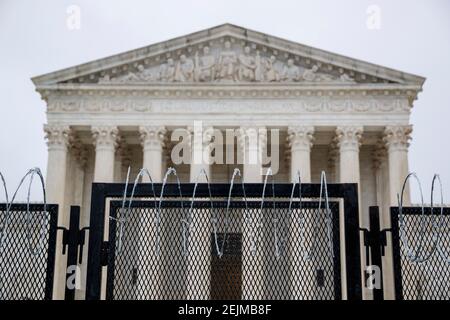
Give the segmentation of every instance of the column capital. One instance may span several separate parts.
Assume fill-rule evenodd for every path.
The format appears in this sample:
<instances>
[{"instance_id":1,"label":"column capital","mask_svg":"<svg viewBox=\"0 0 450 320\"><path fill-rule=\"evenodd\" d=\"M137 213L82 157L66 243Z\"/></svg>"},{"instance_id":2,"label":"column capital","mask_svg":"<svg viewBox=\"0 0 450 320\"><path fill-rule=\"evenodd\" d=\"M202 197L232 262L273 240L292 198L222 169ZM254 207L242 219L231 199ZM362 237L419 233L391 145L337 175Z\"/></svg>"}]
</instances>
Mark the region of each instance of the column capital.
<instances>
[{"instance_id":1,"label":"column capital","mask_svg":"<svg viewBox=\"0 0 450 320\"><path fill-rule=\"evenodd\" d=\"M165 143L166 135L167 131L164 126L140 126L139 129L141 144L144 149L159 148L164 147Z\"/></svg>"},{"instance_id":2,"label":"column capital","mask_svg":"<svg viewBox=\"0 0 450 320\"><path fill-rule=\"evenodd\" d=\"M361 139L363 131L363 127L359 126L339 126L336 130L336 141L337 145L341 151L358 151L361 144Z\"/></svg>"},{"instance_id":3,"label":"column capital","mask_svg":"<svg viewBox=\"0 0 450 320\"><path fill-rule=\"evenodd\" d=\"M313 135L314 131L314 126L288 126L288 135L287 137L288 145L291 149L291 151L301 150L306 151L310 151L313 144L314 139Z\"/></svg>"},{"instance_id":4,"label":"column capital","mask_svg":"<svg viewBox=\"0 0 450 320\"><path fill-rule=\"evenodd\" d=\"M407 151L409 146L409 141L411 140L412 126L410 125L398 125L396 126L387 126L385 127L383 140L389 151Z\"/></svg>"},{"instance_id":5,"label":"column capital","mask_svg":"<svg viewBox=\"0 0 450 320\"><path fill-rule=\"evenodd\" d=\"M54 149L67 150L70 142L70 138L71 132L70 127L65 125L52 125L46 124L44 126L45 138L47 141L47 145L49 150Z\"/></svg>"},{"instance_id":6,"label":"column capital","mask_svg":"<svg viewBox=\"0 0 450 320\"><path fill-rule=\"evenodd\" d=\"M189 135L188 138L189 147L190 145L192 148L192 143L193 139L200 139L202 142L201 146L206 147L210 147L212 142L213 142L214 132L215 130L213 126L209 126L205 127L200 126L198 127L188 126L186 129Z\"/></svg>"},{"instance_id":7,"label":"column capital","mask_svg":"<svg viewBox=\"0 0 450 320\"><path fill-rule=\"evenodd\" d=\"M102 148L106 149L111 148L115 149L117 146L119 137L118 136L118 130L116 126L92 126L91 130L94 141L94 145L97 149Z\"/></svg>"},{"instance_id":8,"label":"column capital","mask_svg":"<svg viewBox=\"0 0 450 320\"><path fill-rule=\"evenodd\" d=\"M239 145L244 151L246 146L250 148L250 145L246 143L254 142L252 146L255 147L259 146L261 149L265 147L267 142L267 130L265 127L251 126L242 126L236 130Z\"/></svg>"}]
</instances>

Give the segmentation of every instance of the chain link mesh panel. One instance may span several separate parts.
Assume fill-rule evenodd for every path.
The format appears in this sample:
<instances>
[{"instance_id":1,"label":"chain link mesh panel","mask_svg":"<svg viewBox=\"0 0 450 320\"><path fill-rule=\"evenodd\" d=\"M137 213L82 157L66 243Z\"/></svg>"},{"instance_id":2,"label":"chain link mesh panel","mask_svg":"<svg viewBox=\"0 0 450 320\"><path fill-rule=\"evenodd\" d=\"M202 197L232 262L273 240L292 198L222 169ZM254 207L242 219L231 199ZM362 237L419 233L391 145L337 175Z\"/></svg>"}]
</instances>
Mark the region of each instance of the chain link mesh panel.
<instances>
[{"instance_id":1,"label":"chain link mesh panel","mask_svg":"<svg viewBox=\"0 0 450 320\"><path fill-rule=\"evenodd\" d=\"M109 255L107 281L107 299L114 299L315 299L341 299L341 280L338 203L330 202L331 221L323 208L319 211L317 202L301 202L293 202L292 216L288 214L289 201L277 201L275 210L271 202L266 202L261 210L261 201L249 201L247 209L243 201L232 201L227 215L226 201L214 201L212 210L210 201L196 201L190 215L190 203L166 200L162 204L159 221L154 201L134 201L130 210L121 212L121 202L111 201L111 216L109 232Z\"/></svg>"},{"instance_id":2,"label":"chain link mesh panel","mask_svg":"<svg viewBox=\"0 0 450 320\"><path fill-rule=\"evenodd\" d=\"M53 205L47 205L47 211L43 212L43 204L30 204L30 221L27 215L27 204L13 204L9 212L9 218L6 217L6 204L0 204L0 229L3 233L3 240L0 249L0 300L36 300L51 299L52 291L56 235L57 207ZM40 249L33 253L32 248Z\"/></svg>"},{"instance_id":3,"label":"chain link mesh panel","mask_svg":"<svg viewBox=\"0 0 450 320\"><path fill-rule=\"evenodd\" d=\"M442 252L432 250L435 244L433 229L433 223L439 222L440 208L433 208L434 213L432 216L430 208L426 208L425 215L422 219L422 207L408 207L403 209L404 228L400 228L398 212L398 208L393 208L392 214L393 222L393 236L395 267L395 276L397 296L407 300L450 300L450 264L444 260L446 255L449 259L450 251L450 208L445 208L441 223L440 245ZM420 251L420 257L426 257L431 254L430 258L426 261L422 263L412 261L407 255L408 250L407 246L415 253ZM423 236L420 231L422 224L424 229Z\"/></svg>"}]
</instances>

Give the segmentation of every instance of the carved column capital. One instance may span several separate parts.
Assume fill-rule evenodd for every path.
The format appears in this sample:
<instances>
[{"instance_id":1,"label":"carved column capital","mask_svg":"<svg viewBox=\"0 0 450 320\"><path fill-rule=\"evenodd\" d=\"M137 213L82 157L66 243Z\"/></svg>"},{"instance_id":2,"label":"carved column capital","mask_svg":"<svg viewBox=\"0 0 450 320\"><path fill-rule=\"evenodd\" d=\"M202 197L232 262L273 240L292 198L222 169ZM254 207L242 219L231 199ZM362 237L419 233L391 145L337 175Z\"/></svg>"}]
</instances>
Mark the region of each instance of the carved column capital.
<instances>
[{"instance_id":1,"label":"carved column capital","mask_svg":"<svg viewBox=\"0 0 450 320\"><path fill-rule=\"evenodd\" d=\"M261 150L266 145L267 141L267 129L264 127L242 126L237 131L237 137L239 145L244 151L246 147L247 148L258 148L258 144Z\"/></svg>"},{"instance_id":2,"label":"carved column capital","mask_svg":"<svg viewBox=\"0 0 450 320\"><path fill-rule=\"evenodd\" d=\"M363 129L361 126L339 126L336 130L336 141L337 145L341 151L358 151L361 144L361 140Z\"/></svg>"},{"instance_id":3,"label":"carved column capital","mask_svg":"<svg viewBox=\"0 0 450 320\"><path fill-rule=\"evenodd\" d=\"M111 148L115 149L118 144L118 130L116 126L93 126L91 130L94 142L94 146L98 149L107 149Z\"/></svg>"},{"instance_id":4,"label":"carved column capital","mask_svg":"<svg viewBox=\"0 0 450 320\"><path fill-rule=\"evenodd\" d=\"M411 140L412 126L410 125L400 125L396 126L388 126L385 128L383 140L387 147L389 151L407 151L409 146L409 141Z\"/></svg>"},{"instance_id":5,"label":"carved column capital","mask_svg":"<svg viewBox=\"0 0 450 320\"><path fill-rule=\"evenodd\" d=\"M207 147L211 147L212 141L213 143L214 132L215 128L211 126L205 127L205 128L201 126L197 127L188 126L186 129L188 133L188 140L189 146L193 147L192 146L192 143L194 140L203 142L201 144L203 148Z\"/></svg>"},{"instance_id":6,"label":"carved column capital","mask_svg":"<svg viewBox=\"0 0 450 320\"><path fill-rule=\"evenodd\" d=\"M287 137L288 145L291 149L291 151L310 151L313 144L314 139L313 135L314 131L314 126L289 126L288 129L288 135Z\"/></svg>"},{"instance_id":7,"label":"carved column capital","mask_svg":"<svg viewBox=\"0 0 450 320\"><path fill-rule=\"evenodd\" d=\"M66 150L69 145L70 136L71 132L69 126L61 125L49 125L44 125L45 139L47 140L48 150L55 149Z\"/></svg>"},{"instance_id":8,"label":"carved column capital","mask_svg":"<svg viewBox=\"0 0 450 320\"><path fill-rule=\"evenodd\" d=\"M166 134L167 132L165 126L140 126L139 129L141 144L144 150L158 148L158 149L163 148L165 144Z\"/></svg>"}]
</instances>

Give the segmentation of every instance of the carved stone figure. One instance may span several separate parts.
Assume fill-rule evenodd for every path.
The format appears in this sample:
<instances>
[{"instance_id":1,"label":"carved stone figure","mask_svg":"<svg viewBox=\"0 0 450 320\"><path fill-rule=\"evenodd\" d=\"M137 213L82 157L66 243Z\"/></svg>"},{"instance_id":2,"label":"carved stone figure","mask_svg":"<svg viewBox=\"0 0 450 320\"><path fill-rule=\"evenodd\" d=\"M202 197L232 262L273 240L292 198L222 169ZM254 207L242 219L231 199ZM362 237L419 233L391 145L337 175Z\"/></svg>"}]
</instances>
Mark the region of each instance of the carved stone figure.
<instances>
[{"instance_id":1,"label":"carved stone figure","mask_svg":"<svg viewBox=\"0 0 450 320\"><path fill-rule=\"evenodd\" d=\"M194 79L194 64L192 60L187 58L184 54L180 56L180 60L177 65L175 72L174 80L177 81L182 82L186 82L193 81Z\"/></svg>"},{"instance_id":2,"label":"carved stone figure","mask_svg":"<svg viewBox=\"0 0 450 320\"><path fill-rule=\"evenodd\" d=\"M284 68L283 71L282 76L282 80L287 81L299 81L301 75L300 72L300 68L294 64L294 60L292 59L288 59L287 64Z\"/></svg>"},{"instance_id":3,"label":"carved stone figure","mask_svg":"<svg viewBox=\"0 0 450 320\"><path fill-rule=\"evenodd\" d=\"M241 81L254 81L255 79L255 71L256 67L255 60L250 54L250 47L246 46L243 53L239 55L239 60L238 79Z\"/></svg>"},{"instance_id":4,"label":"carved stone figure","mask_svg":"<svg viewBox=\"0 0 450 320\"><path fill-rule=\"evenodd\" d=\"M263 70L262 59L260 55L259 51L256 52L255 63L255 80L258 81L264 81L264 74Z\"/></svg>"},{"instance_id":5,"label":"carved stone figure","mask_svg":"<svg viewBox=\"0 0 450 320\"><path fill-rule=\"evenodd\" d=\"M98 82L101 83L108 83L112 80L111 79L109 74L105 74L104 76L99 78Z\"/></svg>"},{"instance_id":6,"label":"carved stone figure","mask_svg":"<svg viewBox=\"0 0 450 320\"><path fill-rule=\"evenodd\" d=\"M119 82L130 82L139 81L140 79L138 75L136 73L129 71L130 72L126 75L117 79L116 81Z\"/></svg>"},{"instance_id":7,"label":"carved stone figure","mask_svg":"<svg viewBox=\"0 0 450 320\"><path fill-rule=\"evenodd\" d=\"M170 57L167 61L167 63L161 66L159 74L159 80L163 81L172 82L175 80L175 72L176 68L175 67L174 60L171 58Z\"/></svg>"},{"instance_id":8,"label":"carved stone figure","mask_svg":"<svg viewBox=\"0 0 450 320\"><path fill-rule=\"evenodd\" d=\"M280 80L280 76L278 71L276 70L274 65L276 61L276 57L272 55L270 58L266 59L265 60L264 66L265 70L265 80L269 81L270 82L278 81Z\"/></svg>"},{"instance_id":9,"label":"carved stone figure","mask_svg":"<svg viewBox=\"0 0 450 320\"><path fill-rule=\"evenodd\" d=\"M347 74L345 73L341 75L339 79L340 79L341 82L349 82L353 83L355 82L354 78L351 77Z\"/></svg>"},{"instance_id":10,"label":"carved stone figure","mask_svg":"<svg viewBox=\"0 0 450 320\"><path fill-rule=\"evenodd\" d=\"M207 46L203 48L203 56L199 58L198 51L195 56L195 61L194 80L203 82L206 81L214 81L216 68L215 67L215 57L210 54L210 50Z\"/></svg>"},{"instance_id":11,"label":"carved stone figure","mask_svg":"<svg viewBox=\"0 0 450 320\"><path fill-rule=\"evenodd\" d=\"M236 81L236 70L237 57L235 52L231 48L231 43L227 40L224 45L225 50L221 52L219 57L218 64L218 73L217 77L219 80Z\"/></svg>"},{"instance_id":12,"label":"carved stone figure","mask_svg":"<svg viewBox=\"0 0 450 320\"><path fill-rule=\"evenodd\" d=\"M318 69L318 67L319 66L315 65L310 69L305 70L302 76L303 80L307 81L311 81L311 82L316 80L317 73Z\"/></svg>"},{"instance_id":13,"label":"carved stone figure","mask_svg":"<svg viewBox=\"0 0 450 320\"><path fill-rule=\"evenodd\" d=\"M149 69L145 69L145 67L144 66L140 64L137 68L138 68L138 73L137 75L140 81L148 81L153 80L153 75Z\"/></svg>"},{"instance_id":14,"label":"carved stone figure","mask_svg":"<svg viewBox=\"0 0 450 320\"><path fill-rule=\"evenodd\" d=\"M99 78L98 83L104 84L109 83L148 82L154 81L169 82L211 82L215 81L224 82L281 82L295 82L299 81L312 82L356 83L354 78L345 73L336 76L326 73L322 73L318 65L313 64L311 68L306 70L296 65L294 59L290 58L285 62L278 61L275 55L269 56L262 55L258 49L253 56L249 46L244 46L241 53L231 46L231 41L225 41L222 50L215 55L209 46L204 46L201 51L196 51L194 56L181 55L178 62L169 57L166 63L160 66L151 66L146 67L142 64L137 65L137 70L128 72L119 76L113 76L106 74Z\"/></svg>"}]
</instances>

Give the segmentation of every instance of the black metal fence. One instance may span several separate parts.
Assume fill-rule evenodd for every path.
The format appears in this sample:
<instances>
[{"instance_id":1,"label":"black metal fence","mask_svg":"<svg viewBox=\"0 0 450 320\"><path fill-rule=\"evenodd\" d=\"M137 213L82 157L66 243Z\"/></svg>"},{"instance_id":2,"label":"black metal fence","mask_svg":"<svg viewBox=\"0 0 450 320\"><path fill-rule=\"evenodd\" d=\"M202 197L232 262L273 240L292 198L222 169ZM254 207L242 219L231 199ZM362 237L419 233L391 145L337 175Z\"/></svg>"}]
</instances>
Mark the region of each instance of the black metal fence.
<instances>
[{"instance_id":1,"label":"black metal fence","mask_svg":"<svg viewBox=\"0 0 450 320\"><path fill-rule=\"evenodd\" d=\"M341 279L339 217L338 202L331 202L327 213L323 202L320 210L317 202L293 202L290 211L288 201L266 202L261 210L261 201L232 201L227 213L227 201L195 201L191 211L190 202L173 201L163 201L158 219L158 203L153 201L134 201L129 210L121 211L122 201L110 202L110 216L108 250L107 289L107 299L223 299L295 300L299 299L326 300L341 299ZM186 218L188 211L192 220L188 229Z\"/></svg>"},{"instance_id":2,"label":"black metal fence","mask_svg":"<svg viewBox=\"0 0 450 320\"><path fill-rule=\"evenodd\" d=\"M0 248L0 300L46 300L52 298L54 268L58 209L57 205L47 205L44 212L44 204L29 204L29 214L27 214L27 204L12 204L7 216L7 204L0 204L0 233L2 238Z\"/></svg>"},{"instance_id":3,"label":"black metal fence","mask_svg":"<svg viewBox=\"0 0 450 320\"><path fill-rule=\"evenodd\" d=\"M316 201L321 193L321 184L301 184L302 202L294 201L291 216L288 209L293 184L279 184L266 186L266 196L275 194L275 198L265 198L264 209L260 209L263 190L263 184L244 184L247 203L243 200L243 185L235 185L231 194L230 208L227 216L226 209L230 184L211 184L212 208L210 203L208 186L202 183L197 186L193 210L189 209L195 184L181 184L181 192L176 184L165 185L161 210L156 209L160 202L140 200L154 197L150 184L137 184L135 191L136 201L132 202L130 211L121 212L121 200L125 184L103 184L93 183L86 289L86 299L99 299L103 296L102 287L106 285L105 297L109 299L335 299L346 298L351 300L362 298L362 292L357 184L328 184L328 195L333 201L342 200L339 206L337 202L330 203L331 219ZM156 195L161 195L162 184L154 184ZM130 197L132 185L125 191ZM293 193L298 196L298 184ZM274 199L277 207L272 208Z\"/></svg>"},{"instance_id":4,"label":"black metal fence","mask_svg":"<svg viewBox=\"0 0 450 320\"><path fill-rule=\"evenodd\" d=\"M395 285L396 299L413 300L450 300L450 294L450 208L444 208L441 219L441 208L434 208L432 213L430 208L426 208L422 216L422 207L403 207L402 212L402 218L399 214L399 208L393 206L391 213L393 244ZM441 231L437 233L438 227Z\"/></svg>"}]
</instances>

